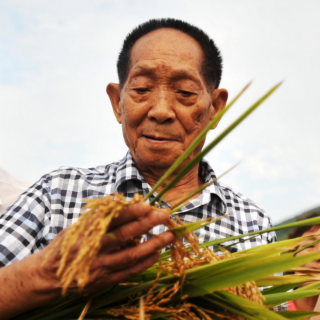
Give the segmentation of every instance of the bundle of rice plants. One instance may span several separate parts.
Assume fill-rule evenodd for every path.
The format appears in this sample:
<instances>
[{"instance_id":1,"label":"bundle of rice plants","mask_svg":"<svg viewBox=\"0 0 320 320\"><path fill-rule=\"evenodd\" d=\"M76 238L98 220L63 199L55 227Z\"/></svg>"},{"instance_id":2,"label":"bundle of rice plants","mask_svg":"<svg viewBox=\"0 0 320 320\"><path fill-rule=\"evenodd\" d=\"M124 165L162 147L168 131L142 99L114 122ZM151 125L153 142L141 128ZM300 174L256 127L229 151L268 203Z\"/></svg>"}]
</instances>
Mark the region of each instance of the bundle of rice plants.
<instances>
[{"instance_id":1,"label":"bundle of rice plants","mask_svg":"<svg viewBox=\"0 0 320 320\"><path fill-rule=\"evenodd\" d=\"M276 273L289 270L296 271L298 267L308 262L319 258L319 252L296 257L295 247L304 241L306 237L274 243L231 254L223 244L232 241L247 241L258 234L303 225L320 224L320 218L313 218L284 226L253 232L246 235L233 236L200 244L193 231L215 221L211 219L185 224L179 219L169 221L166 226L175 236L175 240L168 251L163 252L159 261L146 271L122 283L94 295L82 295L68 294L50 305L34 310L16 318L29 320L70 319L170 319L175 320L188 319L303 319L316 314L312 312L273 311L273 307L286 301L317 295L320 287L320 275L312 270L300 268L299 275L271 276ZM83 288L88 281L90 267L101 247L102 237L114 235L108 233L108 228L113 218L120 214L122 210L133 204L146 201L157 207L165 194L215 146L278 88L279 84L269 91L197 155L159 192L155 193L167 178L175 172L204 138L209 130L215 125L247 88L247 85L225 109L218 114L157 183L146 197L136 194L131 201L125 199L123 195L115 194L98 199L88 200L80 219L71 227L66 237L51 250L61 248L62 259L57 274L61 281L64 295L72 282L76 281L79 287ZM209 185L205 185L180 200L174 207L167 209L172 214L178 211L180 207L185 205L191 197ZM66 264L70 252L77 241L81 241L77 257L70 264ZM307 281L313 283L292 292L287 291ZM141 240L141 236L131 240L127 245L133 245ZM181 236L187 240L187 244L181 240ZM261 291L258 287L269 287ZM212 245L217 249L211 250Z\"/></svg>"}]
</instances>

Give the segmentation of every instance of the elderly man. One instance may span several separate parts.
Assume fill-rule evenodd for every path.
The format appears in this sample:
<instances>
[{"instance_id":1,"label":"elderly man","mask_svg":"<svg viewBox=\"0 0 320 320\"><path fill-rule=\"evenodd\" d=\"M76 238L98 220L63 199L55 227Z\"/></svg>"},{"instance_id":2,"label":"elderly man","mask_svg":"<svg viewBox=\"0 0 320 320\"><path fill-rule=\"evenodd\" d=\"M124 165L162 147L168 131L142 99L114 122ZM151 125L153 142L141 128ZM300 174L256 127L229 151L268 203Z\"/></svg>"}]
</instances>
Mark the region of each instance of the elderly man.
<instances>
[{"instance_id":1,"label":"elderly man","mask_svg":"<svg viewBox=\"0 0 320 320\"><path fill-rule=\"evenodd\" d=\"M119 162L90 169L70 168L61 168L44 176L21 196L16 201L2 216L0 222L0 270L0 318L5 319L49 302L61 296L61 288L56 272L60 257L59 248L55 249L48 263L44 267L41 263L58 238L64 237L69 225L75 222L81 214L82 199L99 197L116 192L123 192L128 199L137 192L145 195L216 114L225 107L228 96L226 89L219 89L222 63L220 53L210 38L200 30L182 21L172 19L150 20L136 28L125 40L118 62L119 84L111 83L106 87L116 119L122 126L124 139L129 149L127 155ZM168 214L153 209L147 204L133 205L112 222L111 228L118 240L107 238L96 260L91 267L89 283L82 292L91 293L123 281L151 266L159 257L158 251L168 245L174 238L170 232L163 233L162 237L154 238L130 248L118 250L119 244L134 236L148 232L161 233L165 231L163 225L169 218ZM270 227L270 219L249 199L221 184L215 183L193 198L191 202L177 213L182 220L188 222L211 216L215 217L227 213L231 214L217 223L199 231L201 242ZM187 174L166 196L164 200L172 199L189 193L205 183L215 178L214 172L207 162L203 161ZM252 239L246 244L233 244L234 251L261 244L275 241L275 233L269 233ZM204 140L190 157L188 161L201 150ZM69 292L78 292L77 284L72 284ZM173 205L175 201L163 202L163 206ZM164 184L170 182L171 176Z\"/></svg>"}]
</instances>

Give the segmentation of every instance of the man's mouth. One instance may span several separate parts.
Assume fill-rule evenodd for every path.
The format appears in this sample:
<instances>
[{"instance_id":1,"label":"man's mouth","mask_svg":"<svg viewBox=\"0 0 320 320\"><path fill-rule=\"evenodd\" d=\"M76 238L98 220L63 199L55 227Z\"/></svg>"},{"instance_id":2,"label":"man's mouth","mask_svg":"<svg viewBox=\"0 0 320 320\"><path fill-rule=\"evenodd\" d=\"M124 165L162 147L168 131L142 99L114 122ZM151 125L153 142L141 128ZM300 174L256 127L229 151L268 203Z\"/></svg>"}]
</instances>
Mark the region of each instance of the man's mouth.
<instances>
[{"instance_id":1,"label":"man's mouth","mask_svg":"<svg viewBox=\"0 0 320 320\"><path fill-rule=\"evenodd\" d=\"M162 137L154 136L144 135L145 138L156 141L171 141L174 140L166 137Z\"/></svg>"}]
</instances>

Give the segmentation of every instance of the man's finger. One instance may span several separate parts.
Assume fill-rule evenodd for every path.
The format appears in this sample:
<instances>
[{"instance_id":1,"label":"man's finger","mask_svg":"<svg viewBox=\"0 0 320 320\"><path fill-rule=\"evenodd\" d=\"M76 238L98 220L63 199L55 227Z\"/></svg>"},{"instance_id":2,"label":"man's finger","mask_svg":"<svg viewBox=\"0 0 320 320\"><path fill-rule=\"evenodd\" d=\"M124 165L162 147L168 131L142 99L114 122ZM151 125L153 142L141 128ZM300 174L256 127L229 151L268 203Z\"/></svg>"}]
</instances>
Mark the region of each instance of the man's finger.
<instances>
[{"instance_id":1,"label":"man's finger","mask_svg":"<svg viewBox=\"0 0 320 320\"><path fill-rule=\"evenodd\" d=\"M96 261L102 268L106 268L111 271L115 271L122 270L129 268L145 259L149 256L155 253L161 249L169 245L174 239L174 235L169 231L145 242L141 243L136 246L123 249L119 251L109 254L102 254Z\"/></svg>"},{"instance_id":2,"label":"man's finger","mask_svg":"<svg viewBox=\"0 0 320 320\"><path fill-rule=\"evenodd\" d=\"M110 232L103 238L102 243L101 250L107 250L108 253L122 246L129 240L133 238L146 233L155 226L166 223L170 218L169 213L164 211L153 211L145 217L140 220L136 220L123 225L115 229L110 233Z\"/></svg>"},{"instance_id":3,"label":"man's finger","mask_svg":"<svg viewBox=\"0 0 320 320\"><path fill-rule=\"evenodd\" d=\"M143 260L136 264L131 266L125 270L120 270L122 271L117 270L108 274L108 276L102 277L97 278L93 283L86 286L84 291L87 293L94 293L111 286L124 282L130 278L144 271L151 266L157 261L159 257L159 253L155 252ZM79 292L79 288L75 288L69 292Z\"/></svg>"},{"instance_id":4,"label":"man's finger","mask_svg":"<svg viewBox=\"0 0 320 320\"><path fill-rule=\"evenodd\" d=\"M112 280L114 285L115 284L120 283L125 281L134 276L144 271L153 265L159 258L159 253L154 253L142 261L124 270L118 271L111 274L110 277Z\"/></svg>"},{"instance_id":5,"label":"man's finger","mask_svg":"<svg viewBox=\"0 0 320 320\"><path fill-rule=\"evenodd\" d=\"M128 206L127 209L121 211L118 217L112 219L112 221L110 225L109 230L111 230L121 225L129 222L135 220L140 219L145 216L152 211L152 209L151 205L145 202L143 202L134 204Z\"/></svg>"}]
</instances>

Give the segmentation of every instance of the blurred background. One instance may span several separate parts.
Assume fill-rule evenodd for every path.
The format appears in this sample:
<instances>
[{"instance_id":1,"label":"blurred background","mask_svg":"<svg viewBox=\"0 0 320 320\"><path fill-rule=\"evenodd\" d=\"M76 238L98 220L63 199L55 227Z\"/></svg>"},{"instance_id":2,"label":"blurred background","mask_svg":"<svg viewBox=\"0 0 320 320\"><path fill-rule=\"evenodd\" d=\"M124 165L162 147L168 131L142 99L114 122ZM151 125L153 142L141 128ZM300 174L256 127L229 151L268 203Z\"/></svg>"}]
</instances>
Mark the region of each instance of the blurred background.
<instances>
[{"instance_id":1,"label":"blurred background","mask_svg":"<svg viewBox=\"0 0 320 320\"><path fill-rule=\"evenodd\" d=\"M218 128L209 134L207 140L211 140L257 99L279 81L285 80L281 88L207 156L218 175L240 160L240 165L223 178L223 182L246 195L267 211L275 223L279 223L304 211L320 206L320 115L319 102L320 66L320 2L316 0L306 2L293 0L272 0L266 1L244 0L201 0L195 1L183 0L139 1L135 0L111 1L106 0L32 1L0 0L0 167L27 181L34 182L44 174L61 166L91 167L117 161L123 157L127 149L123 141L121 128L115 120L104 88L110 82L117 82L116 63L118 54L126 34L137 25L151 18L171 17L181 19L200 27L212 37L222 53L224 60L224 69L221 86L229 90L231 99L250 81L254 80L252 86L221 122Z\"/></svg>"}]
</instances>

